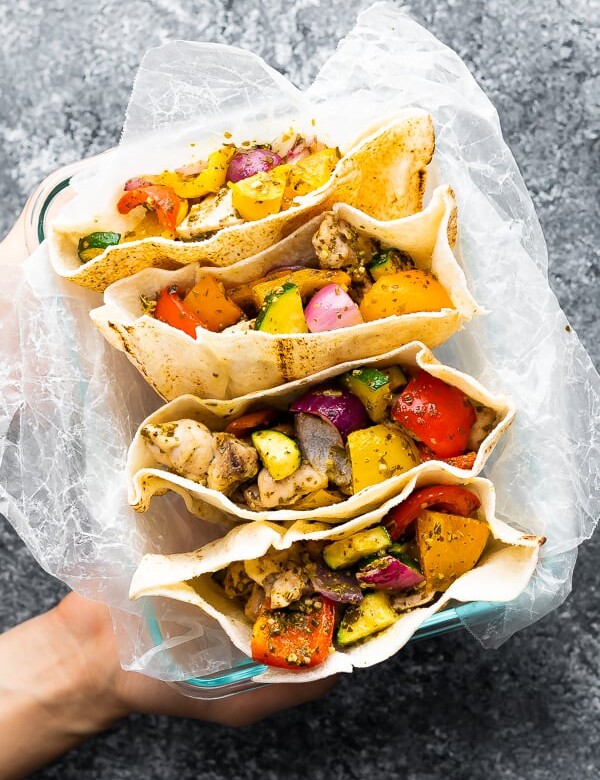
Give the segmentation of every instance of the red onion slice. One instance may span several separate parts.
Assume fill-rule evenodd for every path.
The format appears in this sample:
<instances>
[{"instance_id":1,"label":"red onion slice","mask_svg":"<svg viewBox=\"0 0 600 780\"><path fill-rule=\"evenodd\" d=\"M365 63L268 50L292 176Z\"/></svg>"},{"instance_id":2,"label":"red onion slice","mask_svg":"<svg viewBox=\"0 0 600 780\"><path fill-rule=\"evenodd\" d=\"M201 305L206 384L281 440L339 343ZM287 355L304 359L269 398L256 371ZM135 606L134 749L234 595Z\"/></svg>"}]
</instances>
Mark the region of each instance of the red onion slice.
<instances>
[{"instance_id":1,"label":"red onion slice","mask_svg":"<svg viewBox=\"0 0 600 780\"><path fill-rule=\"evenodd\" d=\"M343 289L339 284L331 283L322 288L316 293L312 297L305 308L304 313L309 330L313 333L325 332L361 324L364 321L358 306Z\"/></svg>"},{"instance_id":2,"label":"red onion slice","mask_svg":"<svg viewBox=\"0 0 600 780\"><path fill-rule=\"evenodd\" d=\"M356 576L357 580L362 584L379 590L392 591L402 590L411 588L423 582L425 578L419 571L391 555L384 555L357 571Z\"/></svg>"},{"instance_id":3,"label":"red onion slice","mask_svg":"<svg viewBox=\"0 0 600 780\"><path fill-rule=\"evenodd\" d=\"M295 431L303 456L315 470L325 475L341 489L350 486L352 479L352 473L351 466L341 434L332 423L317 415L302 413L296 413L295 418Z\"/></svg>"},{"instance_id":4,"label":"red onion slice","mask_svg":"<svg viewBox=\"0 0 600 780\"><path fill-rule=\"evenodd\" d=\"M227 181L236 182L250 177L260 172L266 172L281 164L282 161L280 156L269 149L261 148L254 148L247 151L238 151L232 158L229 164L227 174Z\"/></svg>"},{"instance_id":5,"label":"red onion slice","mask_svg":"<svg viewBox=\"0 0 600 780\"><path fill-rule=\"evenodd\" d=\"M332 389L317 389L310 392L295 401L290 407L290 411L317 415L333 424L344 439L353 431L368 427L371 423L365 408L361 401L354 395L344 390Z\"/></svg>"},{"instance_id":6,"label":"red onion slice","mask_svg":"<svg viewBox=\"0 0 600 780\"><path fill-rule=\"evenodd\" d=\"M363 598L363 594L354 575L332 570L321 564L315 564L314 569L308 572L312 584L316 591L336 602L354 604L360 603Z\"/></svg>"}]
</instances>

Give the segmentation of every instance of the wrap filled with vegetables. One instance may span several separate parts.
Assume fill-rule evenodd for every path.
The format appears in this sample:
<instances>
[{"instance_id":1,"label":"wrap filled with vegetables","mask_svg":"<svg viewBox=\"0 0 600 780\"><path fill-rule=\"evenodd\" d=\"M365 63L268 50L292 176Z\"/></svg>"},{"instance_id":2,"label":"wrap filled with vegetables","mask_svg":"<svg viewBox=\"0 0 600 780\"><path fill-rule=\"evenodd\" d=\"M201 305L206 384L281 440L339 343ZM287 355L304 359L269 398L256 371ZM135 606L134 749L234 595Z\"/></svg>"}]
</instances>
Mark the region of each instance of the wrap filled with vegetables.
<instances>
[{"instance_id":1,"label":"wrap filled with vegetables","mask_svg":"<svg viewBox=\"0 0 600 780\"><path fill-rule=\"evenodd\" d=\"M111 344L124 351L151 384L167 400L189 392L200 397L232 398L306 376L351 359L370 357L418 339L433 349L447 339L479 310L468 289L464 274L452 251L456 236L456 203L451 188L442 185L435 190L427 207L414 215L390 221L377 220L346 204L338 204L271 248L229 268L206 268L193 264L175 271L148 269L112 285L105 291L105 305L91 312L92 319Z\"/></svg>"},{"instance_id":2,"label":"wrap filled with vegetables","mask_svg":"<svg viewBox=\"0 0 600 780\"><path fill-rule=\"evenodd\" d=\"M414 343L369 360L349 362L288 385L228 401L204 400L189 395L173 400L149 416L138 429L127 456L129 503L139 511L146 511L153 495L172 490L182 495L189 510L203 518L218 519L218 511L242 520L259 519L289 521L312 516L316 508L322 521L337 523L372 508L398 492L429 461L445 461L453 473L466 477L480 473L488 456L514 417L514 408L507 397L492 394L470 376L442 364L421 343Z\"/></svg>"},{"instance_id":3,"label":"wrap filled with vegetables","mask_svg":"<svg viewBox=\"0 0 600 780\"><path fill-rule=\"evenodd\" d=\"M495 497L492 483L482 478L461 479L432 463L424 471L411 479L402 492L370 512L334 527L315 519L297 522L288 527L262 521L238 526L223 537L194 552L172 555L145 555L132 579L129 597L162 596L195 605L219 622L235 646L269 669L257 679L267 682L304 681L379 663L397 652L429 616L453 600L503 602L516 598L532 576L543 539L518 531L495 517Z\"/></svg>"},{"instance_id":4,"label":"wrap filled with vegetables","mask_svg":"<svg viewBox=\"0 0 600 780\"><path fill-rule=\"evenodd\" d=\"M311 122L306 127L260 128L260 135L248 141L248 127L239 138L226 131L220 145L212 139L183 150L137 149L120 149L119 165L112 165L109 174L84 180L75 199L65 207L50 230L50 255L56 272L76 283L101 291L113 282L147 267L175 268L195 261L203 265L228 266L272 245L339 200L346 202L380 219L395 219L421 210L426 171L434 150L434 133L431 117L420 109L407 109L366 132L346 149L339 150L334 141L319 139Z\"/></svg>"}]
</instances>

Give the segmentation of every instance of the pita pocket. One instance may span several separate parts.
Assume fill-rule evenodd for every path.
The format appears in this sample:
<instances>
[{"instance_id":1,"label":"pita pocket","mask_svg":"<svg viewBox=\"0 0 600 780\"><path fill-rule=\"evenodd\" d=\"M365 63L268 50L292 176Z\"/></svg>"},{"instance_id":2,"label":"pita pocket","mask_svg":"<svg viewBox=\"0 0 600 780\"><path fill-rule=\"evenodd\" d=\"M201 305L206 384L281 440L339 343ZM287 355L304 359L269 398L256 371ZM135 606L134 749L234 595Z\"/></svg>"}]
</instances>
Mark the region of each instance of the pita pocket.
<instances>
[{"instance_id":1,"label":"pita pocket","mask_svg":"<svg viewBox=\"0 0 600 780\"><path fill-rule=\"evenodd\" d=\"M142 204L123 214L117 208L124 195L123 186L132 187L131 180L143 185L145 175L161 180L146 170L172 172L186 163L185 152L168 151L164 153L155 147L119 149L109 169L80 181L76 196L59 215L51 227L49 237L51 263L58 274L80 285L102 292L112 282L149 267L175 268L191 263L213 266L229 266L277 243L313 217L329 208L337 201L343 201L379 219L395 219L418 212L422 207L427 167L432 157L435 143L432 119L425 111L408 108L368 131L343 151L325 182L305 194L295 195L293 186L287 178L284 186L292 188L288 208L261 216L250 212L244 220L225 181L225 162L220 162L222 177L219 189L195 203L206 211L201 222L209 231L196 236L190 222L195 205L184 222L171 233L145 236L142 222L148 214ZM81 240L98 233L119 235L118 244L109 244L98 254L82 264L79 254ZM280 127L268 136L264 127L253 144L269 143L282 131ZM196 151L207 157L216 150L206 143L197 145ZM150 202L158 215L161 201L155 191ZM280 166L286 175L300 162ZM269 194L265 191L255 203L265 205ZM171 202L162 205L165 213L175 211ZM172 240L178 231L180 240ZM165 228L159 225L155 233Z\"/></svg>"},{"instance_id":2,"label":"pita pocket","mask_svg":"<svg viewBox=\"0 0 600 780\"><path fill-rule=\"evenodd\" d=\"M489 455L514 418L515 410L508 397L493 394L465 373L441 364L421 343L414 343L375 358L345 363L294 383L228 401L183 396L159 408L140 425L128 452L127 465L128 501L137 511L146 511L153 496L171 490L182 496L189 511L202 518L214 508L238 520L293 521L313 516L316 510L322 521L337 524L379 505L400 490L431 461L446 460L453 474L466 478L480 474ZM439 399L431 407L427 397ZM427 425L419 425L425 413Z\"/></svg>"},{"instance_id":3,"label":"pita pocket","mask_svg":"<svg viewBox=\"0 0 600 780\"><path fill-rule=\"evenodd\" d=\"M315 218L279 243L229 268L208 268L193 264L175 271L148 269L111 285L105 292L105 305L91 312L92 320L111 344L126 353L150 384L168 401L187 392L201 397L231 398L293 381L349 360L367 358L417 340L435 349L480 311L468 289L465 276L453 253L457 225L455 197L448 186L437 187L427 207L412 216L381 222L346 204L336 204L331 211ZM360 310L352 300L341 316L364 312L368 320L320 332L275 333L256 328L256 312L265 299L265 290L290 282L298 286L298 295L305 307L299 325L308 330L305 315L336 281L360 302ZM195 336L161 321L147 311L148 301L155 301L161 291L173 288L191 297L195 291L218 283L235 304L235 317L250 316L217 332L204 327L195 328ZM438 310L425 311L432 299L416 304L421 287L403 293L414 308L388 309L377 290L390 279L415 279L419 274L443 291ZM362 258L366 252L377 259L390 254L384 247L392 247L397 269L403 261L410 270L397 274L393 270L375 280L375 271ZM201 306L212 307L215 296L203 294ZM328 247L334 241L340 242L334 258ZM341 294L328 299L345 308ZM281 267L295 269L288 272L277 271Z\"/></svg>"},{"instance_id":4,"label":"pita pocket","mask_svg":"<svg viewBox=\"0 0 600 780\"><path fill-rule=\"evenodd\" d=\"M492 483L480 478L462 480L429 463L428 470L413 476L403 490L374 510L334 527L317 521L299 521L287 527L261 521L235 527L227 535L194 552L172 555L145 555L132 579L129 597L155 596L187 602L218 621L236 647L267 668L254 678L263 682L304 682L382 662L400 650L427 619L453 601L509 602L525 589L535 569L542 538L520 532L495 517L495 495ZM449 490L469 499L459 514L448 513L456 496L443 498L447 503L443 512L428 508L409 511L411 496L431 506L426 499ZM388 522L395 512L414 517L398 544Z\"/></svg>"}]
</instances>

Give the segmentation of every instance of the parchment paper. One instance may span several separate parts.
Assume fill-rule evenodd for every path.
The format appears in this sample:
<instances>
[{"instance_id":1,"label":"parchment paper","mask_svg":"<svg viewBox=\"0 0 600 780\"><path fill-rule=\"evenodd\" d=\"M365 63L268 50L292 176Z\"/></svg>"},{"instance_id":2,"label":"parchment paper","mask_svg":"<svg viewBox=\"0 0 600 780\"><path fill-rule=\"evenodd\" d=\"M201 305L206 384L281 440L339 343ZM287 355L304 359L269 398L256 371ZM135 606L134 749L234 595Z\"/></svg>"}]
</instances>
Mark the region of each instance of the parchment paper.
<instances>
[{"instance_id":1,"label":"parchment paper","mask_svg":"<svg viewBox=\"0 0 600 780\"><path fill-rule=\"evenodd\" d=\"M520 627L531 624L563 601L569 591L578 544L591 535L600 511L600 379L547 284L547 251L532 204L510 152L502 138L497 114L460 59L406 14L387 3L378 3L365 12L304 95L252 54L220 45L175 42L148 52L141 65L129 105L122 144L189 142L192 137L203 139L233 123L260 121L310 111L327 133L344 142L372 120L410 104L429 110L435 121L437 146L434 161L438 181L449 183L457 194L460 218L460 253L474 296L489 312L435 352L440 360L466 371L497 392L511 394L517 406L517 421L484 472L496 485L498 515L512 525L547 537L536 574L526 592L486 622L468 626L484 646L497 646ZM166 638L156 647L139 605L127 601L128 581L143 551L168 553L193 549L215 535L215 528L188 516L180 502L167 496L155 501L149 514L134 517L125 502L124 469L126 450L137 424L160 403L124 356L109 348L88 319L88 311L101 303L99 296L55 279L49 268L45 244L21 267L3 266L0 365L0 511L8 517L42 567L81 593L111 605L124 666L166 679L180 679L229 667L239 657L218 626L184 605L166 602L158 607ZM113 176L106 158L82 176Z\"/></svg>"}]
</instances>

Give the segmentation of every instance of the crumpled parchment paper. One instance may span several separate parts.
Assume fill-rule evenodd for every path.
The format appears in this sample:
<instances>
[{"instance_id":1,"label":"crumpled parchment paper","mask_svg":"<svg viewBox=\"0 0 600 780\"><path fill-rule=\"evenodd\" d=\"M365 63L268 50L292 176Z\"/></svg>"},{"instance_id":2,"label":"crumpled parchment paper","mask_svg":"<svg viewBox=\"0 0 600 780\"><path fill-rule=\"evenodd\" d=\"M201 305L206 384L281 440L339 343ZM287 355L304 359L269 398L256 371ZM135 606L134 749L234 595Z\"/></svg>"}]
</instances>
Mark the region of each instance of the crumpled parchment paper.
<instances>
[{"instance_id":1,"label":"crumpled parchment paper","mask_svg":"<svg viewBox=\"0 0 600 780\"><path fill-rule=\"evenodd\" d=\"M600 511L600 379L548 286L546 247L533 206L510 152L502 138L497 114L458 56L400 10L382 2L367 9L304 94L253 54L223 45L175 42L147 52L136 78L122 140L124 150L134 143L186 144L193 138L219 137L229 127L278 118L284 126L298 116L313 116L325 133L344 145L373 120L410 105L429 110L436 125L436 149L432 181L451 184L459 204L459 252L475 297L489 311L435 352L440 360L468 372L496 392L510 393L518 409L516 422L488 464L484 475L496 484L498 515L510 524L547 537L535 577L521 597L477 621L463 620L485 647L493 647L559 605L569 593L578 544L591 535ZM138 424L161 402L123 355L111 349L89 321L88 311L101 303L101 297L53 276L45 244L21 266L3 266L0 372L0 507L42 567L84 595L111 605L123 664L163 679L181 679L230 667L240 656L216 624L182 603L157 604L163 641L149 634L142 605L127 601L129 580L143 551L169 553L193 549L218 534L218 529L188 516L181 502L171 495L156 500L148 514L135 516L127 506L124 478L125 453ZM104 158L80 176L109 176L110 159Z\"/></svg>"}]
</instances>

